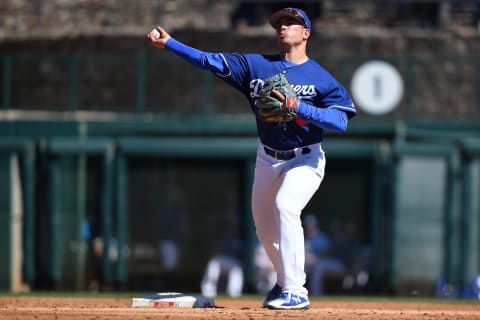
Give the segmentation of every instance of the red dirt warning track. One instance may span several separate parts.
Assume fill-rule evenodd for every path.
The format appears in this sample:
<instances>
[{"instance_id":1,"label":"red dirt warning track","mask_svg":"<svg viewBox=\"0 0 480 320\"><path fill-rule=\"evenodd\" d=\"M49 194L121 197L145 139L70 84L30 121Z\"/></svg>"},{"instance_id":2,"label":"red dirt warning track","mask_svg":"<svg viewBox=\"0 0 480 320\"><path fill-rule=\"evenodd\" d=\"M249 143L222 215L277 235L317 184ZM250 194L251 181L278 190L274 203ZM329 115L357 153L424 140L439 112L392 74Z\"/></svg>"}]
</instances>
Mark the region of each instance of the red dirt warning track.
<instances>
[{"instance_id":1,"label":"red dirt warning track","mask_svg":"<svg viewBox=\"0 0 480 320\"><path fill-rule=\"evenodd\" d=\"M461 303L441 302L436 303L414 302L406 302L342 300L337 301L318 299L312 299L310 310L295 310L285 311L269 310L261 307L261 299L232 299L218 298L214 301L218 307L205 309L179 308L130 308L130 298L112 298L94 297L90 298L40 297L0 297L0 320L43 320L58 319L81 320L107 320L166 319L173 320L196 319L214 320L219 319L236 319L245 320L268 319L311 319L334 320L381 320L385 319L406 320L421 320L425 319L440 320L463 319L476 320L480 319L480 302Z\"/></svg>"}]
</instances>

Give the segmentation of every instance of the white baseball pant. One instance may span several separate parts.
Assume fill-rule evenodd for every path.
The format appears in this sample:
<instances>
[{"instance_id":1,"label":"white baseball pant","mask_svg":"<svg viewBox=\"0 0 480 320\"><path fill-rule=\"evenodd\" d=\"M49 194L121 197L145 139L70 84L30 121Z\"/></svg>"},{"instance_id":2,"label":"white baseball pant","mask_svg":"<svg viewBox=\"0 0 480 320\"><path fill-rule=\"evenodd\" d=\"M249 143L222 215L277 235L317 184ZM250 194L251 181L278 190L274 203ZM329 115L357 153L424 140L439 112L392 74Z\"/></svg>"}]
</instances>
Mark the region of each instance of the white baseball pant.
<instances>
[{"instance_id":1,"label":"white baseball pant","mask_svg":"<svg viewBox=\"0 0 480 320\"><path fill-rule=\"evenodd\" d=\"M308 295L308 291L304 286L306 281L305 268L305 258L304 235L301 219L301 213L319 187L323 179L326 160L320 143L307 146L312 151L307 154L301 154L301 147L296 151L297 156L289 160L278 160L266 154L260 142L257 152L254 180L252 191L252 211L258 237L274 266L277 276L277 283L286 291L302 295Z\"/></svg>"}]
</instances>

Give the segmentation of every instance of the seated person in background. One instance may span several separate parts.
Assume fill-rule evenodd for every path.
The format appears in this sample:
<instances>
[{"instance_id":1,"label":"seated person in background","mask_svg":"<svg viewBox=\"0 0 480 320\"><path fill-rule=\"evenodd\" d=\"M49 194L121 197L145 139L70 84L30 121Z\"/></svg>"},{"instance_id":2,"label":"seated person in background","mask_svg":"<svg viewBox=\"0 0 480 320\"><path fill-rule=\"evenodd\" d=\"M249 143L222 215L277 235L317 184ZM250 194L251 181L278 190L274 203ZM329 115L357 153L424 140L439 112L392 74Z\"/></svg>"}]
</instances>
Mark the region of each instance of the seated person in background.
<instances>
[{"instance_id":1,"label":"seated person in background","mask_svg":"<svg viewBox=\"0 0 480 320\"><path fill-rule=\"evenodd\" d=\"M334 244L327 234L321 231L318 226L317 218L313 215L307 215L304 219L305 244L306 256L306 269L308 280L309 293L313 296L324 295L324 279L327 274L343 275L346 271L347 268L343 261L332 255L331 249Z\"/></svg>"},{"instance_id":2,"label":"seated person in background","mask_svg":"<svg viewBox=\"0 0 480 320\"><path fill-rule=\"evenodd\" d=\"M267 294L270 289L276 284L277 280L275 269L266 252L265 249L259 241L255 247L254 254L255 282L256 289L258 293L263 295Z\"/></svg>"},{"instance_id":3,"label":"seated person in background","mask_svg":"<svg viewBox=\"0 0 480 320\"><path fill-rule=\"evenodd\" d=\"M203 295L207 297L215 297L219 292L219 285L221 276L225 277L227 281L226 288L226 294L232 297L238 297L242 295L244 281L243 262L244 248L243 239L237 236L232 236L223 240L220 250L212 256L207 265L201 284L201 290Z\"/></svg>"}]
</instances>

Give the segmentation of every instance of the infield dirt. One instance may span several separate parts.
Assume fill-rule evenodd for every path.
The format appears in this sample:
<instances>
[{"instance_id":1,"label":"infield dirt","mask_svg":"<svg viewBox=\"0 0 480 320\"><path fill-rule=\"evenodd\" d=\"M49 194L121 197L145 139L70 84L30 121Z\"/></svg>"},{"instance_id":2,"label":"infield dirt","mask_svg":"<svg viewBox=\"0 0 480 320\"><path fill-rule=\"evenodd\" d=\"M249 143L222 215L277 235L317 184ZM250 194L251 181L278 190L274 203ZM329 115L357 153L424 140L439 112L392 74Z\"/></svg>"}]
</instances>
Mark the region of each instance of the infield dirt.
<instances>
[{"instance_id":1,"label":"infield dirt","mask_svg":"<svg viewBox=\"0 0 480 320\"><path fill-rule=\"evenodd\" d=\"M130 298L112 298L94 297L90 298L68 297L17 297L7 296L0 298L0 320L7 320L15 319L28 320L67 319L71 320L144 319L166 319L173 320L196 319L214 320L219 319L238 319L242 320L269 319L314 319L337 320L378 320L382 319L413 320L433 319L437 320L464 319L480 319L480 303L440 302L431 303L410 301L406 302L374 300L363 301L343 299L339 300L321 299L312 299L310 310L296 310L284 311L270 310L262 308L260 299L233 299L219 298L215 300L217 307L204 309L178 308L130 308Z\"/></svg>"}]
</instances>

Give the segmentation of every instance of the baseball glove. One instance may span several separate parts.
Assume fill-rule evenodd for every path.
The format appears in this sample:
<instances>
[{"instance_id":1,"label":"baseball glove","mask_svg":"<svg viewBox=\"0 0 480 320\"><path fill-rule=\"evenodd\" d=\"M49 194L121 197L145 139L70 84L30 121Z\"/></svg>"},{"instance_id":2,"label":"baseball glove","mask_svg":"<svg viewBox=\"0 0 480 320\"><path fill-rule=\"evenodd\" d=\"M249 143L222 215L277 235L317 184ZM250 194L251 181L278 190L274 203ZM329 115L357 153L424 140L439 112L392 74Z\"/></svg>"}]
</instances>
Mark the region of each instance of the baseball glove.
<instances>
[{"instance_id":1,"label":"baseball glove","mask_svg":"<svg viewBox=\"0 0 480 320\"><path fill-rule=\"evenodd\" d=\"M299 101L297 95L292 86L288 81L283 73L279 73L269 78L265 79L263 88L259 91L259 97L256 102L256 106L258 109L258 114L261 120L272 123L287 122L295 119L297 114L297 108Z\"/></svg>"}]
</instances>

